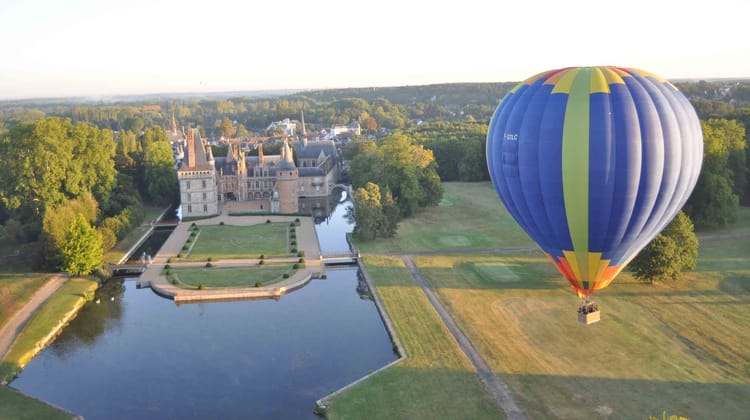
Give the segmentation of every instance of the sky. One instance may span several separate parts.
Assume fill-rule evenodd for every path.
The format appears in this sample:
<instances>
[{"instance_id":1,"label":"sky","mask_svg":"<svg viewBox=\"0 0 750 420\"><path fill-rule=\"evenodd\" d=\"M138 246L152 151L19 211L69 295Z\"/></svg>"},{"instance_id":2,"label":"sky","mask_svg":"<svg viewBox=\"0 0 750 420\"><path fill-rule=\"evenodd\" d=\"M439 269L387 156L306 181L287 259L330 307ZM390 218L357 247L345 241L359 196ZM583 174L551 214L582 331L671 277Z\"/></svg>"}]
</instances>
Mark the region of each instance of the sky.
<instances>
[{"instance_id":1,"label":"sky","mask_svg":"<svg viewBox=\"0 0 750 420\"><path fill-rule=\"evenodd\" d=\"M709 2L661 0L635 0L620 2L601 0L520 0L513 2L502 0L381 0L375 1L329 0L0 0L0 99L77 96L95 97L128 94L418 85L435 83L520 81L542 71L569 66L612 65L644 69L668 79L750 77L750 46L747 29L750 0L713 0Z\"/></svg>"}]
</instances>

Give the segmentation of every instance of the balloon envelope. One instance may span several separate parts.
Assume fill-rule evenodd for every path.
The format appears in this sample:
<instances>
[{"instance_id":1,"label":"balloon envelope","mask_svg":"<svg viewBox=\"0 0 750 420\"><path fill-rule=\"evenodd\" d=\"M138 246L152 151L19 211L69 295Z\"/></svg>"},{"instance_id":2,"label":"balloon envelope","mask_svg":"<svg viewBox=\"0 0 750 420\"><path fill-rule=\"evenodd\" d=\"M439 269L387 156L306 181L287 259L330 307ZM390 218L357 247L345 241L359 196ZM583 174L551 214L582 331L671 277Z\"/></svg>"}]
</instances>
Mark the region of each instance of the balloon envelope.
<instances>
[{"instance_id":1,"label":"balloon envelope","mask_svg":"<svg viewBox=\"0 0 750 420\"><path fill-rule=\"evenodd\" d=\"M511 215L547 255L581 297L608 286L625 265L668 224L688 199L698 179L703 155L703 140L699 119L686 97L666 80L642 70L616 67L577 67L549 71L527 79L507 94L495 111L489 126L487 144L487 163L494 187Z\"/></svg>"}]
</instances>

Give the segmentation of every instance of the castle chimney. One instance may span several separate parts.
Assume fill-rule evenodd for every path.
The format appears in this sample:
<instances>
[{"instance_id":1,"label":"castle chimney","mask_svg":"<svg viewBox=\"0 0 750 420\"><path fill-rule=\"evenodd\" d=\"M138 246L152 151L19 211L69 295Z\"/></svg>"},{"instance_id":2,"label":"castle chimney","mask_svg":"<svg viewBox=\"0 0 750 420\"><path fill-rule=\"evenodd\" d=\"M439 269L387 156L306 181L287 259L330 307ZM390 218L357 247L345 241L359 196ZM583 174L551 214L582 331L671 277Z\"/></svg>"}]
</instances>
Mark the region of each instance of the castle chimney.
<instances>
[{"instance_id":1,"label":"castle chimney","mask_svg":"<svg viewBox=\"0 0 750 420\"><path fill-rule=\"evenodd\" d=\"M192 168L196 166L196 153L194 137L194 129L189 129L187 133L188 158L188 168Z\"/></svg>"},{"instance_id":2,"label":"castle chimney","mask_svg":"<svg viewBox=\"0 0 750 420\"><path fill-rule=\"evenodd\" d=\"M263 144L264 143L259 143L258 146L258 152L259 166L263 167L264 163Z\"/></svg>"}]
</instances>

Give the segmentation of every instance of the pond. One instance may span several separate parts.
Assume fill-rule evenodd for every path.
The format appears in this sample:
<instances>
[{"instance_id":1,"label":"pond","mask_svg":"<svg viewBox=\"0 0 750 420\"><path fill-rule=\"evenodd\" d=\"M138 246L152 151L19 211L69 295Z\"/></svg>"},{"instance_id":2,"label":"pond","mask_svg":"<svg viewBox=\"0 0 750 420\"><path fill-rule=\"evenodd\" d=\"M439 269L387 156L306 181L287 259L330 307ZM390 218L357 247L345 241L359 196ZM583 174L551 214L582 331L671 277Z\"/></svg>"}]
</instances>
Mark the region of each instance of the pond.
<instances>
[{"instance_id":1,"label":"pond","mask_svg":"<svg viewBox=\"0 0 750 420\"><path fill-rule=\"evenodd\" d=\"M327 279L313 281L302 289L284 296L278 301L268 300L176 305L146 289L137 289L131 280L113 280L100 290L101 303L89 303L54 343L33 360L11 385L24 392L72 411L89 419L137 418L272 418L295 419L315 418L312 411L315 400L396 359L389 337L373 303L358 281L358 268L327 269ZM326 252L334 252L342 245L334 240L331 251L324 246L331 229L338 229L340 237L352 227L341 220L346 210L338 208L317 227Z\"/></svg>"}]
</instances>

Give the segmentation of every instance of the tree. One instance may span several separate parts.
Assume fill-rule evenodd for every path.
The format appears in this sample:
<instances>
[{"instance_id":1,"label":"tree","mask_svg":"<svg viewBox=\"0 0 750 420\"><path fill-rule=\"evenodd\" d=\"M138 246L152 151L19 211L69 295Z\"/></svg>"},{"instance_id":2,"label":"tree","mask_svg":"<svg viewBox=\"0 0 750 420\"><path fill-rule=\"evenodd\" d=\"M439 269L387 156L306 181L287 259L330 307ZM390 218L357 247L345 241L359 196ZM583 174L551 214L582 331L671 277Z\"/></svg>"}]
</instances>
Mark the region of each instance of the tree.
<instances>
[{"instance_id":1,"label":"tree","mask_svg":"<svg viewBox=\"0 0 750 420\"><path fill-rule=\"evenodd\" d=\"M362 238L376 239L382 225L383 215L380 190L378 185L370 182L363 188L359 188L354 192L353 197L355 207L354 218L356 223L354 233Z\"/></svg>"},{"instance_id":2,"label":"tree","mask_svg":"<svg viewBox=\"0 0 750 420\"><path fill-rule=\"evenodd\" d=\"M400 214L398 206L389 190L385 190L382 195L381 200L381 204L383 216L382 220L381 231L382 235L386 237L392 237L396 234L398 227L398 223L400 218Z\"/></svg>"},{"instance_id":3,"label":"tree","mask_svg":"<svg viewBox=\"0 0 750 420\"><path fill-rule=\"evenodd\" d=\"M178 186L172 151L168 142L164 141L158 141L149 145L144 154L145 166L145 178L147 185L147 192L152 201L159 204L166 204L175 201L178 193Z\"/></svg>"},{"instance_id":4,"label":"tree","mask_svg":"<svg viewBox=\"0 0 750 420\"><path fill-rule=\"evenodd\" d=\"M95 229L88 223L82 214L78 214L75 220L66 233L65 241L62 247L62 270L74 275L88 275L102 264L103 260L102 239Z\"/></svg>"},{"instance_id":5,"label":"tree","mask_svg":"<svg viewBox=\"0 0 750 420\"><path fill-rule=\"evenodd\" d=\"M630 269L639 280L654 283L655 281L676 280L683 270L693 270L696 266L696 260L698 253L699 243L694 231L694 226L687 215L681 211L677 215L668 226L647 245L630 264Z\"/></svg>"},{"instance_id":6,"label":"tree","mask_svg":"<svg viewBox=\"0 0 750 420\"><path fill-rule=\"evenodd\" d=\"M736 220L739 200L739 195L744 193L745 186L747 182L746 145L744 140L745 132L744 128L734 120L718 119L711 119L706 121L701 121L704 138L704 157L702 170L696 187L686 205L685 210L698 227L704 227L723 226Z\"/></svg>"},{"instance_id":7,"label":"tree","mask_svg":"<svg viewBox=\"0 0 750 420\"><path fill-rule=\"evenodd\" d=\"M224 117L221 122L220 127L221 133L223 137L227 139L233 137L235 130L232 124L232 122L228 117Z\"/></svg>"}]
</instances>

